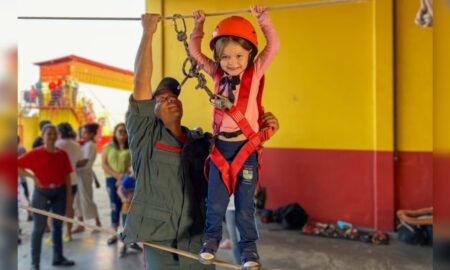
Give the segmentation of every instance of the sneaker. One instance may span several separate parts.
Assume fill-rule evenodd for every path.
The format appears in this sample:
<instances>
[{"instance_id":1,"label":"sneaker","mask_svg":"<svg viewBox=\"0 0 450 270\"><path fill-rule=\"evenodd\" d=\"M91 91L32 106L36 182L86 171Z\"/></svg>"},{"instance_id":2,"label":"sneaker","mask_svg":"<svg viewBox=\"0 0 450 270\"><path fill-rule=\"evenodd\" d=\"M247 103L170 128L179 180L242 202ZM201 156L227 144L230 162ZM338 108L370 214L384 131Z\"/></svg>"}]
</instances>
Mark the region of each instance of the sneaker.
<instances>
[{"instance_id":1,"label":"sneaker","mask_svg":"<svg viewBox=\"0 0 450 270\"><path fill-rule=\"evenodd\" d=\"M75 264L75 262L67 259L68 258L63 257L59 260L55 261L53 261L52 265L55 266L74 266Z\"/></svg>"},{"instance_id":2,"label":"sneaker","mask_svg":"<svg viewBox=\"0 0 450 270\"><path fill-rule=\"evenodd\" d=\"M261 266L259 262L255 260L256 261L247 261L243 264L242 265L242 270L258 270L262 267Z\"/></svg>"},{"instance_id":3,"label":"sneaker","mask_svg":"<svg viewBox=\"0 0 450 270\"><path fill-rule=\"evenodd\" d=\"M211 264L214 262L215 258L215 253L218 247L218 241L214 239L211 239L204 242L198 256L199 260L202 264Z\"/></svg>"},{"instance_id":4,"label":"sneaker","mask_svg":"<svg viewBox=\"0 0 450 270\"><path fill-rule=\"evenodd\" d=\"M241 255L242 268L240 269L245 270L259 270L261 267L261 265L259 261L259 256L257 252L255 251L248 250L244 250Z\"/></svg>"},{"instance_id":5,"label":"sneaker","mask_svg":"<svg viewBox=\"0 0 450 270\"><path fill-rule=\"evenodd\" d=\"M120 249L119 253L119 257L122 258L126 256L127 250L127 246L125 245Z\"/></svg>"},{"instance_id":6,"label":"sneaker","mask_svg":"<svg viewBox=\"0 0 450 270\"><path fill-rule=\"evenodd\" d=\"M135 250L141 252L143 251L142 247L138 244L137 243L133 243L129 245L130 248Z\"/></svg>"},{"instance_id":7,"label":"sneaker","mask_svg":"<svg viewBox=\"0 0 450 270\"><path fill-rule=\"evenodd\" d=\"M30 270L39 270L40 269L39 265L31 265L31 266Z\"/></svg>"},{"instance_id":8,"label":"sneaker","mask_svg":"<svg viewBox=\"0 0 450 270\"><path fill-rule=\"evenodd\" d=\"M115 244L117 241L117 237L115 236L108 238L107 243L109 245Z\"/></svg>"},{"instance_id":9,"label":"sneaker","mask_svg":"<svg viewBox=\"0 0 450 270\"><path fill-rule=\"evenodd\" d=\"M205 265L212 264L215 259L215 254L213 252L201 251L199 254L199 261L203 264L207 264Z\"/></svg>"},{"instance_id":10,"label":"sneaker","mask_svg":"<svg viewBox=\"0 0 450 270\"><path fill-rule=\"evenodd\" d=\"M72 241L72 236L69 236L65 234L63 236L63 240L64 242L68 242Z\"/></svg>"},{"instance_id":11,"label":"sneaker","mask_svg":"<svg viewBox=\"0 0 450 270\"><path fill-rule=\"evenodd\" d=\"M48 237L44 239L44 244L48 246L52 246L53 242L52 244L52 238L50 237Z\"/></svg>"}]
</instances>

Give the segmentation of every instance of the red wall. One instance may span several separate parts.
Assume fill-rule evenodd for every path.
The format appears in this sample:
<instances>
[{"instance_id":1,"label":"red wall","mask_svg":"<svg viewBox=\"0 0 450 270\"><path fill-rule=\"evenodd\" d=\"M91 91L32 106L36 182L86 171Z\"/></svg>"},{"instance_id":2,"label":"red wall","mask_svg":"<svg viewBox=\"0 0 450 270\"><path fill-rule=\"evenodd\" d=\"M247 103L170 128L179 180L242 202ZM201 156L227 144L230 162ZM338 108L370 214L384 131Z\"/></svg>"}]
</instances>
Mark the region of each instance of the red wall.
<instances>
[{"instance_id":1,"label":"red wall","mask_svg":"<svg viewBox=\"0 0 450 270\"><path fill-rule=\"evenodd\" d=\"M398 157L398 161L395 166L395 195L396 193L395 201L396 209L417 209L432 206L433 200L433 156L431 152L399 152Z\"/></svg>"},{"instance_id":2,"label":"red wall","mask_svg":"<svg viewBox=\"0 0 450 270\"><path fill-rule=\"evenodd\" d=\"M432 158L430 153L400 153L400 160L394 172L393 152L375 151L298 149L272 148L266 148L263 154L262 173L261 184L267 187L267 197L266 208L273 209L288 203L297 202L308 212L311 220L327 222L335 222L339 220L344 220L352 223L357 226L390 230L394 229L395 205L405 207L422 207L432 205Z\"/></svg>"},{"instance_id":3,"label":"red wall","mask_svg":"<svg viewBox=\"0 0 450 270\"><path fill-rule=\"evenodd\" d=\"M450 160L450 156L435 156L434 159L434 181L433 185L434 193L434 219L441 223L444 223L448 226L450 223ZM447 231L447 235L450 236L450 232Z\"/></svg>"}]
</instances>

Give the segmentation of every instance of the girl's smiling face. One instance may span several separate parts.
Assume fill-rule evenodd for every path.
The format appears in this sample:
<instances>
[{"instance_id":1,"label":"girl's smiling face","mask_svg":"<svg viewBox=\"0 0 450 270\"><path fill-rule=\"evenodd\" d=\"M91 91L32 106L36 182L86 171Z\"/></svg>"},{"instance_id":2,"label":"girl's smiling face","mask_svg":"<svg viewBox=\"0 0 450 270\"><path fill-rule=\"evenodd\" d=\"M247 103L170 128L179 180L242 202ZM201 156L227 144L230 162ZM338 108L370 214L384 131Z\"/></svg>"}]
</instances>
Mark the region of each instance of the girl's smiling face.
<instances>
[{"instance_id":1,"label":"girl's smiling face","mask_svg":"<svg viewBox=\"0 0 450 270\"><path fill-rule=\"evenodd\" d=\"M233 41L231 41L224 46L222 53L219 57L220 65L223 71L229 75L234 76L239 75L246 70L249 62L249 58L251 51L244 48L238 43Z\"/></svg>"}]
</instances>

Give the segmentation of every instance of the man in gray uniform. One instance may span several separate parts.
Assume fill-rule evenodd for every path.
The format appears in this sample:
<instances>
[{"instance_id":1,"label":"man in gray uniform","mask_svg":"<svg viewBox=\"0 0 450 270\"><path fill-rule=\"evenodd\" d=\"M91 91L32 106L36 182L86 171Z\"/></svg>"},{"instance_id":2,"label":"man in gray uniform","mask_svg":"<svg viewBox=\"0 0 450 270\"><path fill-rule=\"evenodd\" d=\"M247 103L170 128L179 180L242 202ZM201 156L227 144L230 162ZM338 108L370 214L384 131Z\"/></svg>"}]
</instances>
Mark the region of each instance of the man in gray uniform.
<instances>
[{"instance_id":1,"label":"man in gray uniform","mask_svg":"<svg viewBox=\"0 0 450 270\"><path fill-rule=\"evenodd\" d=\"M180 93L179 84L174 78L165 77L153 93L151 88L152 64L152 40L161 16L153 14L144 14L142 18L143 33L135 64L134 92L131 98L126 122L129 136L129 144L132 156L132 164L137 180L134 195L121 238L125 243L144 242L151 241L194 253L199 250L204 227L205 209L204 202L207 192L207 183L203 175L203 166L209 150L209 136L200 132L191 131L181 125L182 104L178 97ZM204 265L194 260L145 246L144 250L147 270L215 269L212 265ZM272 114L268 113L262 119L266 125L278 130L278 122Z\"/></svg>"}]
</instances>

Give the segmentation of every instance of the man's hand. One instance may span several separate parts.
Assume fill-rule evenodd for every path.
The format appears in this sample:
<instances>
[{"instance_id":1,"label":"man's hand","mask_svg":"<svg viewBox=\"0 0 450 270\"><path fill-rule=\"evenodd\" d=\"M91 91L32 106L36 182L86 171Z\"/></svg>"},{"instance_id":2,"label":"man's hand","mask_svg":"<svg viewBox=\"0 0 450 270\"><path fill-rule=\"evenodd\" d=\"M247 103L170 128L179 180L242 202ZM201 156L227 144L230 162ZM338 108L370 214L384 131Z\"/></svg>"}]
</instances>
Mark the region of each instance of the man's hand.
<instances>
[{"instance_id":1,"label":"man's hand","mask_svg":"<svg viewBox=\"0 0 450 270\"><path fill-rule=\"evenodd\" d=\"M277 118L270 112L266 112L261 116L261 120L263 124L264 127L272 127L273 131L273 135L274 134L278 131L279 127L279 123Z\"/></svg>"},{"instance_id":2,"label":"man's hand","mask_svg":"<svg viewBox=\"0 0 450 270\"><path fill-rule=\"evenodd\" d=\"M116 174L114 177L116 178L116 181L115 186L118 187L121 185L121 182L123 178L124 178L126 174L122 173L118 173L120 174Z\"/></svg>"},{"instance_id":3,"label":"man's hand","mask_svg":"<svg viewBox=\"0 0 450 270\"><path fill-rule=\"evenodd\" d=\"M267 8L266 6L260 5L251 5L250 8L252 15L257 19L263 14L266 12Z\"/></svg>"},{"instance_id":4,"label":"man's hand","mask_svg":"<svg viewBox=\"0 0 450 270\"><path fill-rule=\"evenodd\" d=\"M158 23L161 19L161 17L159 14L155 14L147 13L141 16L141 20L144 31L144 32L152 34L156 32Z\"/></svg>"},{"instance_id":5,"label":"man's hand","mask_svg":"<svg viewBox=\"0 0 450 270\"><path fill-rule=\"evenodd\" d=\"M203 25L203 24L205 20L205 14L203 10L198 10L193 12L193 16L195 25Z\"/></svg>"}]
</instances>

